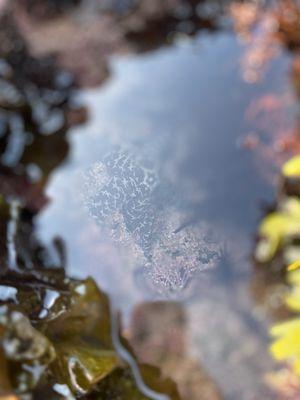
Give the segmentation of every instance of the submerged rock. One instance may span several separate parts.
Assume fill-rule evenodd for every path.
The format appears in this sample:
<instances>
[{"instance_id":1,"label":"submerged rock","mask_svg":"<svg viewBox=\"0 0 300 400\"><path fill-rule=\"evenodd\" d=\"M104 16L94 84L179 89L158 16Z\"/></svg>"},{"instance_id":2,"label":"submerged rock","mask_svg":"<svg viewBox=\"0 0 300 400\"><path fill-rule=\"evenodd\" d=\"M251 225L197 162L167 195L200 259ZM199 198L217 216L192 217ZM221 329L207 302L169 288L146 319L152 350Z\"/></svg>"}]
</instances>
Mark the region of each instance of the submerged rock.
<instances>
[{"instance_id":1,"label":"submerged rock","mask_svg":"<svg viewBox=\"0 0 300 400\"><path fill-rule=\"evenodd\" d=\"M84 176L84 201L89 213L102 228L107 228L114 241L129 248L136 268L135 272L140 284L144 285L147 289L168 297L181 296L185 297L191 295L191 289L194 285L194 278L202 271L217 265L222 255L221 245L209 224L203 222L194 226L185 225L187 216L182 205L181 197L167 180L159 178L159 173L146 160L139 160L127 151L117 150L102 158L103 160L91 166Z\"/></svg>"},{"instance_id":2,"label":"submerged rock","mask_svg":"<svg viewBox=\"0 0 300 400\"><path fill-rule=\"evenodd\" d=\"M172 377L177 382L179 391L183 400L221 400L222 397L218 388L211 378L204 369L205 365L200 365L199 361L194 359L187 351L188 339L188 319L183 305L172 301L159 301L155 302L148 302L140 304L134 309L131 319L130 325L127 333L130 343L134 348L139 359L143 362L153 365L159 366L166 375ZM204 320L199 322L205 324Z\"/></svg>"}]
</instances>

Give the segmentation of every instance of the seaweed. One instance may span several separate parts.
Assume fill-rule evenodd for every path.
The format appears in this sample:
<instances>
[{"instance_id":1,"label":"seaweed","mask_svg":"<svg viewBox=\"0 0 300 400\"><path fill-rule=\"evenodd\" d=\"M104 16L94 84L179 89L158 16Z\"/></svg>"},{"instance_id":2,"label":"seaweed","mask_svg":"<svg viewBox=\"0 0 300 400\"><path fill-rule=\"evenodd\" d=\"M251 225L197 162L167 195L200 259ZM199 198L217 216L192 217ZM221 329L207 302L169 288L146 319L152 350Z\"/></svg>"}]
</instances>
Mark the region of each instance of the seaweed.
<instances>
[{"instance_id":1,"label":"seaweed","mask_svg":"<svg viewBox=\"0 0 300 400\"><path fill-rule=\"evenodd\" d=\"M13 269L8 262L0 278L0 394L14 393L22 398L40 398L42 392L48 398L91 398L100 399L104 398L143 399L149 398L140 392L130 369L119 356L112 339L111 305L106 294L100 290L92 278L81 280L72 279L66 275L62 257L60 265L51 264L46 256L47 250L36 238L33 221L29 219L25 209L20 207L17 225L27 229L16 229L13 245L18 244L14 249L16 253L16 263ZM161 378L159 369L148 366L139 367L144 381L156 390L167 394L172 399L179 399L176 387L171 380ZM9 211L11 204L3 198L0 207L3 225L11 223ZM122 337L122 345L131 353L133 352ZM23 260L26 253L27 266ZM44 257L39 257L42 252ZM10 250L7 255L9 259Z\"/></svg>"},{"instance_id":2,"label":"seaweed","mask_svg":"<svg viewBox=\"0 0 300 400\"><path fill-rule=\"evenodd\" d=\"M285 267L299 259L300 221L300 184L300 157L296 155L283 164L279 181L278 199L274 207L267 211L259 226L258 239L254 255L255 261L261 264L277 265L279 270L284 271Z\"/></svg>"},{"instance_id":3,"label":"seaweed","mask_svg":"<svg viewBox=\"0 0 300 400\"><path fill-rule=\"evenodd\" d=\"M84 121L86 113L84 108L79 107L74 100L76 86L71 75L58 67L54 57L37 58L32 56L17 28L11 13L7 10L0 18L0 86L6 89L1 91L0 104L0 398L13 399L110 398L147 399L152 397L142 393L130 368L120 357L112 338L113 329L111 316L113 312L108 296L100 289L92 278L77 280L68 276L65 268L66 252L62 238L54 238L51 247L47 247L40 241L36 231L35 218L47 201L44 190L49 174L66 159L69 147L66 135L70 127ZM140 366L144 381L167 396L157 398L180 399L176 387L170 380L162 378L158 369L148 366ZM134 355L126 340L121 338L122 345L134 361Z\"/></svg>"}]
</instances>

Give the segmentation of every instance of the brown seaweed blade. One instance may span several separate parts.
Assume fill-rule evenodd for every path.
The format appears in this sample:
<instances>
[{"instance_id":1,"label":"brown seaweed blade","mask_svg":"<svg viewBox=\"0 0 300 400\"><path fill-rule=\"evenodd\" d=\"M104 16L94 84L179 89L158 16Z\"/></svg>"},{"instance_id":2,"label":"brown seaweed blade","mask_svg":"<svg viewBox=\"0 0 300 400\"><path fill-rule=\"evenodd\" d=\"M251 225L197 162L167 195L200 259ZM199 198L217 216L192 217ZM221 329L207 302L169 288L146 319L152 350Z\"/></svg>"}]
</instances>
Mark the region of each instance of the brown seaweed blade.
<instances>
[{"instance_id":1,"label":"brown seaweed blade","mask_svg":"<svg viewBox=\"0 0 300 400\"><path fill-rule=\"evenodd\" d=\"M142 399L153 398L140 393L129 367L120 359L112 339L111 306L108 297L97 286L93 279L79 280L71 279L66 276L63 265L50 267L43 265L43 258L36 256L47 249L35 238L34 227L31 220L26 220L26 211L20 206L15 234L12 241L18 264L18 270L11 269L8 264L0 279L0 361L2 366L0 376L0 396L16 395L23 399L28 395L38 399L42 396L53 399L76 397L85 398L102 398L103 393L108 393L112 400L118 391L132 399ZM162 379L158 369L139 366L144 382L156 390L167 394L167 398L179 400L176 387L170 380ZM10 223L9 206L3 198L1 205L3 227ZM33 268L28 269L23 258L24 254L31 258L30 264ZM123 345L133 358L132 351L122 338ZM18 227L27 225L25 232Z\"/></svg>"}]
</instances>

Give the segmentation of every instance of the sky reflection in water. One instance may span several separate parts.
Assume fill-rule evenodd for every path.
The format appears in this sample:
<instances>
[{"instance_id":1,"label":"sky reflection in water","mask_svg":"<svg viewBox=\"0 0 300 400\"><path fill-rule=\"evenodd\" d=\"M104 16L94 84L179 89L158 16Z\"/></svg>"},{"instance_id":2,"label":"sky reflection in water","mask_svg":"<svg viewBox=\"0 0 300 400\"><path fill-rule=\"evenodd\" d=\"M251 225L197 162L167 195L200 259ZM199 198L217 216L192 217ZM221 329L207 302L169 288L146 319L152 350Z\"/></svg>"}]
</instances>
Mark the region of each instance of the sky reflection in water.
<instances>
[{"instance_id":1,"label":"sky reflection in water","mask_svg":"<svg viewBox=\"0 0 300 400\"><path fill-rule=\"evenodd\" d=\"M67 265L69 273L77 277L93 276L103 289L109 292L116 303L123 311L127 322L134 306L143 301L155 298L153 294L137 287L133 270L135 266L128 248L124 251L108 238L107 231L101 229L83 208L81 174L92 164L99 161L115 145L124 146L133 153L150 159L161 176L167 179L188 202L190 208L183 211L187 225L198 227L204 220L220 241L220 246L225 249L226 256L219 267L201 273L194 285L192 299L184 304L187 320L187 353L191 353L193 358L202 360L228 399L238 398L240 392L246 393L258 387L261 376L270 366L266 348L255 331L262 331L262 339L266 333L249 294L249 279L251 275L251 264L248 260L252 245L252 238L260 213L260 200L271 198L273 191L255 168L251 155L238 146L239 140L252 129L245 120L245 112L251 101L267 90L278 92L284 90L287 84L282 78L288 66L288 57L282 57L273 63L264 82L259 85L251 86L242 81L238 63L242 50L233 35L218 33L203 33L193 39L146 54L112 59L110 78L99 88L81 91L78 96L89 109L90 117L87 124L70 132L71 153L68 160L52 174L47 191L52 201L38 219L39 234L46 242L56 235L63 236L68 256Z\"/></svg>"}]
</instances>

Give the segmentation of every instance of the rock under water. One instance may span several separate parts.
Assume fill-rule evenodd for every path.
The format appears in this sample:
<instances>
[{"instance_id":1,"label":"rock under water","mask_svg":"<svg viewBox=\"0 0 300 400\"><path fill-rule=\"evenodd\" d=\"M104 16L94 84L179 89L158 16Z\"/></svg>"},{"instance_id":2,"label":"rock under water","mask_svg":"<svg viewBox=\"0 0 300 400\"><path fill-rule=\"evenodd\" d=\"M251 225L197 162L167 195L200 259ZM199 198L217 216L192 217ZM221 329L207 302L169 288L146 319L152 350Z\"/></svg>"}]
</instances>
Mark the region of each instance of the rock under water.
<instances>
[{"instance_id":1,"label":"rock under water","mask_svg":"<svg viewBox=\"0 0 300 400\"><path fill-rule=\"evenodd\" d=\"M110 153L101 160L90 167L84 175L84 203L89 213L97 222L99 226L108 229L110 235L117 244L129 246L135 267L135 275L139 284L151 291L167 297L184 297L191 295L198 274L204 270L211 268L217 265L222 255L222 247L210 225L205 222L184 226L188 216L180 206L179 195L165 179L160 179L158 172L144 160L140 160L128 152L119 149Z\"/></svg>"}]
</instances>

